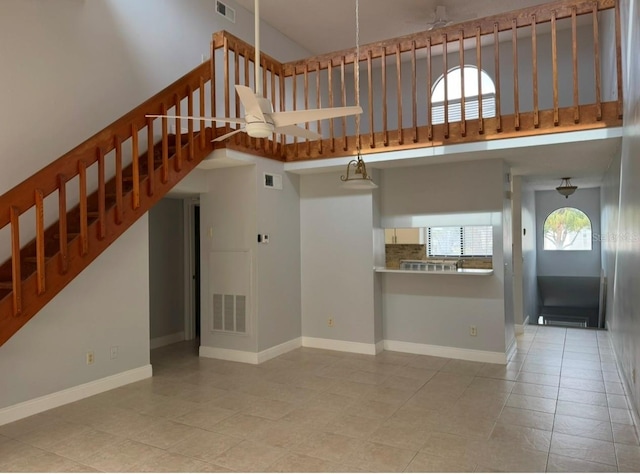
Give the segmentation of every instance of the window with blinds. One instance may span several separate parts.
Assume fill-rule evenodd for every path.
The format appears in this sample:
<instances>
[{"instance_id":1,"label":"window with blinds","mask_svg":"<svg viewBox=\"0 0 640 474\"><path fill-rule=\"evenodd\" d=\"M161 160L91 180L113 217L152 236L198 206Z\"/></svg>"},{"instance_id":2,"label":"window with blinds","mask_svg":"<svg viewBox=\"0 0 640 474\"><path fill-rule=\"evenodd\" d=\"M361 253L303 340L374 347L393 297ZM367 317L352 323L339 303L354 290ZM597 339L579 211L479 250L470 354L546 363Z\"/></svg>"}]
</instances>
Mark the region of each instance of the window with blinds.
<instances>
[{"instance_id":1,"label":"window with blinds","mask_svg":"<svg viewBox=\"0 0 640 474\"><path fill-rule=\"evenodd\" d=\"M451 69L437 80L432 89L432 111L431 124L440 124L445 122L445 100L447 104L448 122L457 122L462 120L462 98L464 97L465 108L464 115L465 120L477 119L481 116L485 118L496 116L496 89L492 79L486 72L472 65L466 65L462 67L456 67ZM480 101L482 105L482 112L480 115Z\"/></svg>"},{"instance_id":2,"label":"window with blinds","mask_svg":"<svg viewBox=\"0 0 640 474\"><path fill-rule=\"evenodd\" d=\"M476 226L462 226L428 227L428 257L490 257L493 253L493 235L492 226L488 225Z\"/></svg>"}]
</instances>

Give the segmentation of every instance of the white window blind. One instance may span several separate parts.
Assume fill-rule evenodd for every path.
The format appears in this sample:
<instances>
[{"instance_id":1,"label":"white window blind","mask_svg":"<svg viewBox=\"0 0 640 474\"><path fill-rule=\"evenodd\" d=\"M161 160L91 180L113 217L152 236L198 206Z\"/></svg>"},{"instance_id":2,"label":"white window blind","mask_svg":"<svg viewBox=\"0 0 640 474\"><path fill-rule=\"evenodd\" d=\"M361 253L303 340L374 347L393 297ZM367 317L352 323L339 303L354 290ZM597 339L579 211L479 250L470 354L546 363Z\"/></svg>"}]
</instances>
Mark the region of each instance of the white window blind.
<instances>
[{"instance_id":1,"label":"white window blind","mask_svg":"<svg viewBox=\"0 0 640 474\"><path fill-rule=\"evenodd\" d=\"M431 257L459 257L463 256L486 257L492 256L493 252L493 235L492 226L448 226L444 227L428 227L428 255Z\"/></svg>"},{"instance_id":2,"label":"white window blind","mask_svg":"<svg viewBox=\"0 0 640 474\"><path fill-rule=\"evenodd\" d=\"M478 97L465 97L465 120L479 119ZM496 117L495 100L495 94L482 96L482 118ZM448 106L448 123L461 121L461 100L457 100L449 101ZM444 102L433 103L432 110L432 124L441 124L445 123L444 111L445 113Z\"/></svg>"}]
</instances>

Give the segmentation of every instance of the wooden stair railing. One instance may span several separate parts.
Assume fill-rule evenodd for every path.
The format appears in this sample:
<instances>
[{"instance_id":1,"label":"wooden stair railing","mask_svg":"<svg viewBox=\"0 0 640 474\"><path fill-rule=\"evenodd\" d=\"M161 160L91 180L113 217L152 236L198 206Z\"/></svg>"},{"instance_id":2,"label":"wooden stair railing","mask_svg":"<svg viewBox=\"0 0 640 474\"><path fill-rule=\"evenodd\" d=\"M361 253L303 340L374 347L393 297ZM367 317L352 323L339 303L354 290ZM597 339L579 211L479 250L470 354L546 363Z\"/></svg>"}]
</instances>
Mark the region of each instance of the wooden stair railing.
<instances>
[{"instance_id":1,"label":"wooden stair railing","mask_svg":"<svg viewBox=\"0 0 640 474\"><path fill-rule=\"evenodd\" d=\"M206 115L206 87L212 87L210 63L204 63L132 111L0 197L0 228L10 228L10 259L0 266L0 346L23 326L45 305L185 176L213 151L212 130L201 123L198 131L194 129L195 124L189 120L187 133L182 133L180 121L174 122L178 135L169 133L169 119L146 119L146 114L180 113L181 103L185 102L190 114L194 113L195 103L198 98L198 114ZM25 221L35 215L35 237L25 244L21 230L33 228ZM77 187L78 199L72 207L67 204L74 191L71 186ZM107 176L107 169L113 169L112 176ZM91 190L90 182L97 181ZM45 222L55 222L46 227Z\"/></svg>"}]
</instances>

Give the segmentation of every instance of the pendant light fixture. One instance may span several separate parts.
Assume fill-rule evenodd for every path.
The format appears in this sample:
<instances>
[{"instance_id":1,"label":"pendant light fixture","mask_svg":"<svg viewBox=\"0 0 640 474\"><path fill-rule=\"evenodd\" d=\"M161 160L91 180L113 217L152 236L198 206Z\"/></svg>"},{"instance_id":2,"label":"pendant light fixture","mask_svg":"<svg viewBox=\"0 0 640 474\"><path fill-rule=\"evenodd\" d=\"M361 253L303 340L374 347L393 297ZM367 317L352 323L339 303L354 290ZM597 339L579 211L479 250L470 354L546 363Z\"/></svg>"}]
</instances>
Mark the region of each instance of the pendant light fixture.
<instances>
[{"instance_id":1,"label":"pendant light fixture","mask_svg":"<svg viewBox=\"0 0 640 474\"><path fill-rule=\"evenodd\" d=\"M575 192L577 188L577 186L571 184L569 177L561 178L561 182L560 186L556 187L557 192L567 198Z\"/></svg>"},{"instance_id":2,"label":"pendant light fixture","mask_svg":"<svg viewBox=\"0 0 640 474\"><path fill-rule=\"evenodd\" d=\"M364 189L374 189L378 187L367 173L366 165L361 155L360 115L356 115L356 136L357 158L349 162L347 166L346 175L341 176L344 188L361 190ZM356 0L356 8L355 12L356 20L356 54L354 60L355 89L356 101L356 105L360 107L360 93L359 66L360 62L359 13L359 0ZM353 166L353 173L350 172Z\"/></svg>"}]
</instances>

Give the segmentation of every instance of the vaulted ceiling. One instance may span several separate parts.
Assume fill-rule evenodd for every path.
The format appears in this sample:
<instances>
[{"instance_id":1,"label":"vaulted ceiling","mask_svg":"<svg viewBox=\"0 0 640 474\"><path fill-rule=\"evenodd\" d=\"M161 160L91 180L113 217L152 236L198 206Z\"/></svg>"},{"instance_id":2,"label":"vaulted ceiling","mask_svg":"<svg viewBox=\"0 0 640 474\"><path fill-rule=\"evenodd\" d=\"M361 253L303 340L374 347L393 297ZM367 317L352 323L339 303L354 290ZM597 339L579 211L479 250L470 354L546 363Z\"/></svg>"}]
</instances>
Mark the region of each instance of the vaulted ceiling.
<instances>
[{"instance_id":1,"label":"vaulted ceiling","mask_svg":"<svg viewBox=\"0 0 640 474\"><path fill-rule=\"evenodd\" d=\"M543 0L400 0L359 0L360 45L426 30L429 22L435 20L436 6L444 6L449 20L462 21L477 17L485 17L504 12L528 7L547 2ZM355 47L356 41L355 27L356 23L356 0L262 0L260 4L260 18L314 54L320 54ZM235 0L252 13L254 9L254 0Z\"/></svg>"}]
</instances>

